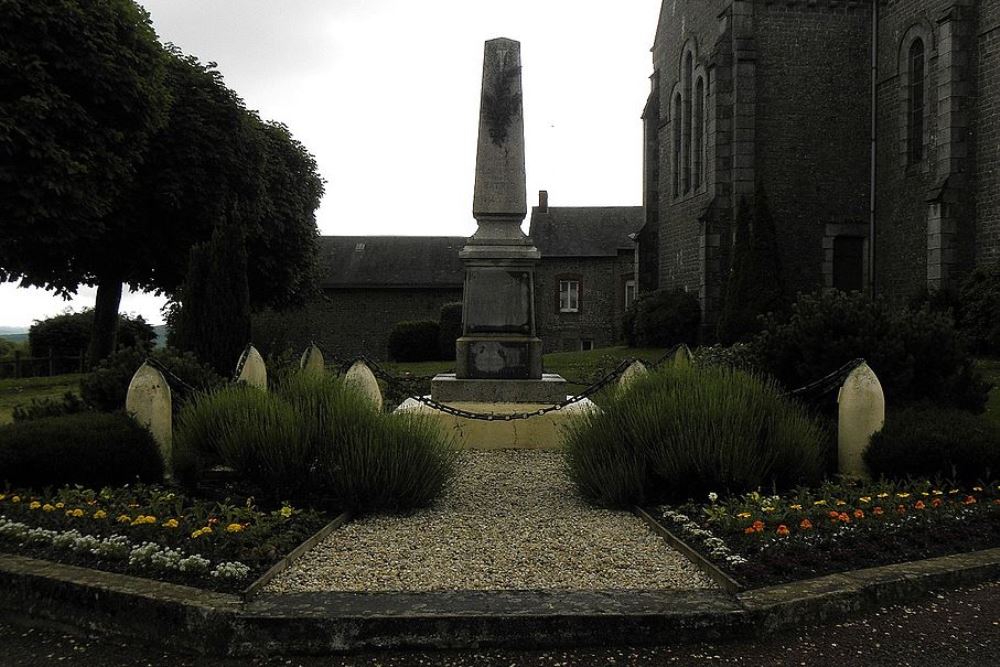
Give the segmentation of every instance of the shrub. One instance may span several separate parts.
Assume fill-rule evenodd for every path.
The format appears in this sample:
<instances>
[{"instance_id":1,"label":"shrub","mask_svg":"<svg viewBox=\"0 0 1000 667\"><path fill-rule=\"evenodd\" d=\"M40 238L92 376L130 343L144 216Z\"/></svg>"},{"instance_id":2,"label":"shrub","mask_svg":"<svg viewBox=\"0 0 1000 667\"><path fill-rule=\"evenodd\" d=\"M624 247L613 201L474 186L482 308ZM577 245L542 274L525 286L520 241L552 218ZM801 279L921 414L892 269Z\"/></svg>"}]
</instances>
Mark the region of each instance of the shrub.
<instances>
[{"instance_id":1,"label":"shrub","mask_svg":"<svg viewBox=\"0 0 1000 667\"><path fill-rule=\"evenodd\" d=\"M74 356L87 348L94 320L94 310L86 309L78 313L64 313L47 319L34 322L29 331L29 346L32 356L39 357L47 356L50 348L56 356ZM132 317L120 314L116 343L118 349L132 347L151 348L156 338L155 330L140 316Z\"/></svg>"},{"instance_id":2,"label":"shrub","mask_svg":"<svg viewBox=\"0 0 1000 667\"><path fill-rule=\"evenodd\" d=\"M701 318L700 305L695 295L679 289L673 290L658 290L642 296L636 303L633 343L641 347L668 347L675 344L685 343L692 347L697 343Z\"/></svg>"},{"instance_id":3,"label":"shrub","mask_svg":"<svg viewBox=\"0 0 1000 667\"><path fill-rule=\"evenodd\" d=\"M984 408L990 387L977 372L963 339L957 332L949 314L923 309L894 308L882 299L873 300L862 294L832 293L800 296L788 318L768 316L764 330L751 342L764 367L789 389L804 385L822 377L854 358L864 358L879 377L889 406L927 399L939 404L981 412Z\"/></svg>"},{"instance_id":4,"label":"shrub","mask_svg":"<svg viewBox=\"0 0 1000 667\"><path fill-rule=\"evenodd\" d=\"M161 363L185 383L197 389L209 389L222 383L223 379L209 367L202 364L190 353L182 353L169 348L148 352L142 349L128 348L117 352L101 362L96 368L81 379L81 395L86 403L96 410L108 412L124 409L128 386L133 375L146 359L150 357ZM175 409L179 408L182 402L189 397L184 387L171 382Z\"/></svg>"},{"instance_id":5,"label":"shrub","mask_svg":"<svg viewBox=\"0 0 1000 667\"><path fill-rule=\"evenodd\" d=\"M895 479L910 477L949 479L965 484L994 480L1000 472L1000 429L986 419L961 411L922 405L890 412L883 429L874 435L864 455L864 459L872 475Z\"/></svg>"},{"instance_id":6,"label":"shrub","mask_svg":"<svg viewBox=\"0 0 1000 667\"><path fill-rule=\"evenodd\" d=\"M440 359L445 360L453 360L456 356L456 340L463 334L463 304L459 302L444 304L440 310L439 327L439 337Z\"/></svg>"},{"instance_id":7,"label":"shrub","mask_svg":"<svg viewBox=\"0 0 1000 667\"><path fill-rule=\"evenodd\" d=\"M703 497L710 492L740 493L761 488L788 487L818 479L826 436L822 428L799 406L785 399L774 384L743 372L723 367L667 367L634 380L625 390L616 392L601 412L592 412L569 427L567 443L567 459L570 475L582 493L602 505L624 507L632 504Z\"/></svg>"},{"instance_id":8,"label":"shrub","mask_svg":"<svg viewBox=\"0 0 1000 667\"><path fill-rule=\"evenodd\" d=\"M781 312L787 307L779 257L775 227L769 208L765 191L762 187L758 187L752 207L742 198L739 208L731 274L726 286L725 296L717 327L717 336L720 342L728 344L747 339L760 330L761 326L760 316L773 312Z\"/></svg>"},{"instance_id":9,"label":"shrub","mask_svg":"<svg viewBox=\"0 0 1000 667\"><path fill-rule=\"evenodd\" d=\"M13 411L13 422L29 421L41 418L80 413L86 410L86 403L78 396L72 392L67 391L61 399L47 398L34 398L26 405L16 405Z\"/></svg>"},{"instance_id":10,"label":"shrub","mask_svg":"<svg viewBox=\"0 0 1000 667\"><path fill-rule=\"evenodd\" d=\"M389 355L392 360L402 362L436 360L439 356L439 326L437 322L427 320L425 321L407 321L399 322L395 325L390 333L388 344Z\"/></svg>"},{"instance_id":11,"label":"shrub","mask_svg":"<svg viewBox=\"0 0 1000 667\"><path fill-rule=\"evenodd\" d=\"M178 418L175 459L178 475L190 480L200 468L217 461L231 466L256 484L280 497L292 497L308 503L334 502L338 507L365 510L411 507L426 504L439 495L454 473L453 444L431 425L407 416L380 414L353 386L334 376L299 373L289 377L274 394L238 384L207 393L186 407Z\"/></svg>"},{"instance_id":12,"label":"shrub","mask_svg":"<svg viewBox=\"0 0 1000 667\"><path fill-rule=\"evenodd\" d=\"M152 482L162 480L163 465L158 447L149 432L129 417L121 414L82 413L73 415L43 418L0 427L0 479L11 485L39 487L73 484L98 487L117 486L137 481Z\"/></svg>"},{"instance_id":13,"label":"shrub","mask_svg":"<svg viewBox=\"0 0 1000 667\"><path fill-rule=\"evenodd\" d=\"M995 266L986 271L978 270L962 283L955 306L955 315L959 328L969 339L974 351L979 354L1000 355L1000 267Z\"/></svg>"},{"instance_id":14,"label":"shrub","mask_svg":"<svg viewBox=\"0 0 1000 667\"><path fill-rule=\"evenodd\" d=\"M703 346L696 348L693 352L693 358L695 363L700 366L722 366L749 372L760 372L761 362L757 357L753 347L745 343L736 343L729 346L718 344L710 346Z\"/></svg>"}]
</instances>

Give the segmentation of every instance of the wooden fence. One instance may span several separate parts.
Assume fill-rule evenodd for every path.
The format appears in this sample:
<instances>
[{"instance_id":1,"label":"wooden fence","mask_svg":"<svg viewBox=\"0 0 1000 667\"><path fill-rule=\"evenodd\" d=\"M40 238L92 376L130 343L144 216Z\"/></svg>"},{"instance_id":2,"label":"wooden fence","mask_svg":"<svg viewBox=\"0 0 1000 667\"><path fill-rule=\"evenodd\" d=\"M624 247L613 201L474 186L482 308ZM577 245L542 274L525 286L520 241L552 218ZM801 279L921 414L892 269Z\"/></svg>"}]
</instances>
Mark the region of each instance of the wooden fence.
<instances>
[{"instance_id":1,"label":"wooden fence","mask_svg":"<svg viewBox=\"0 0 1000 667\"><path fill-rule=\"evenodd\" d=\"M19 351L15 351L12 359L0 360L0 378L12 378L41 377L59 375L67 373L82 373L85 365L85 354L82 349L77 355L57 355L51 347L48 355L40 357L25 356Z\"/></svg>"}]
</instances>

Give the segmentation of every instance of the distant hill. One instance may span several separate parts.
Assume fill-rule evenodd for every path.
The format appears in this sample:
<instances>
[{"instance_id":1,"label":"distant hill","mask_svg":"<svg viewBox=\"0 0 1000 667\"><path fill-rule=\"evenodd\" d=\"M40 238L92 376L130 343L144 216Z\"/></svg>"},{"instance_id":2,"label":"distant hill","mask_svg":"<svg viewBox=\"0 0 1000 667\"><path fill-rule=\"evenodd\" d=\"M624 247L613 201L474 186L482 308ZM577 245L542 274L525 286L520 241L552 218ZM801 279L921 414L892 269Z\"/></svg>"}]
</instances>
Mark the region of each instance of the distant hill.
<instances>
[{"instance_id":1,"label":"distant hill","mask_svg":"<svg viewBox=\"0 0 1000 667\"><path fill-rule=\"evenodd\" d=\"M20 342L28 340L28 335L25 331L24 333L0 333L0 339L9 341L14 342Z\"/></svg>"}]
</instances>

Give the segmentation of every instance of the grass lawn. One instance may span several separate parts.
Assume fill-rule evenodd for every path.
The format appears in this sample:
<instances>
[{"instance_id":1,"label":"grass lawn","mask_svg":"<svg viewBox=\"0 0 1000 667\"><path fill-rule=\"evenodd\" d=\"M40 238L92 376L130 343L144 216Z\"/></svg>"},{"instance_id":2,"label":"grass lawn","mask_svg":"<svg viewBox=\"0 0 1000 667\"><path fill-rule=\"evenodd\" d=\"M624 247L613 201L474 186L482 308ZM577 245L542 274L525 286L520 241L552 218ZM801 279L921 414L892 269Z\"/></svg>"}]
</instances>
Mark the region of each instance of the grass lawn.
<instances>
[{"instance_id":1,"label":"grass lawn","mask_svg":"<svg viewBox=\"0 0 1000 667\"><path fill-rule=\"evenodd\" d=\"M16 406L22 404L28 404L32 399L51 398L61 398L68 390L78 394L80 374L68 374L49 377L17 378L0 379L0 425L12 422L13 411Z\"/></svg>"}]
</instances>

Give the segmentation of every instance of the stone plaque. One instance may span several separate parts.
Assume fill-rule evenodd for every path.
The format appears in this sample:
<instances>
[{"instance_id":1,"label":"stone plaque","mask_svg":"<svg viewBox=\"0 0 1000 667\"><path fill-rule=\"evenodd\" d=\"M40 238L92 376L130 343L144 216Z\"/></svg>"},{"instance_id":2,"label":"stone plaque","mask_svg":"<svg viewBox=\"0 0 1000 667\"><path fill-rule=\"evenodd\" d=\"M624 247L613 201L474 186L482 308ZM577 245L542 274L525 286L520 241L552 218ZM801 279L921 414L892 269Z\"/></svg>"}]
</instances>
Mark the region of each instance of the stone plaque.
<instances>
[{"instance_id":1,"label":"stone plaque","mask_svg":"<svg viewBox=\"0 0 1000 667\"><path fill-rule=\"evenodd\" d=\"M466 285L465 311L464 316L466 334L488 333L499 333L531 335L530 305L531 301L531 276L529 271L498 268L474 268L469 270Z\"/></svg>"},{"instance_id":2,"label":"stone plaque","mask_svg":"<svg viewBox=\"0 0 1000 667\"><path fill-rule=\"evenodd\" d=\"M475 377L487 379L523 379L529 377L530 370L529 347L528 343L481 340L476 341L469 346L469 367Z\"/></svg>"}]
</instances>

